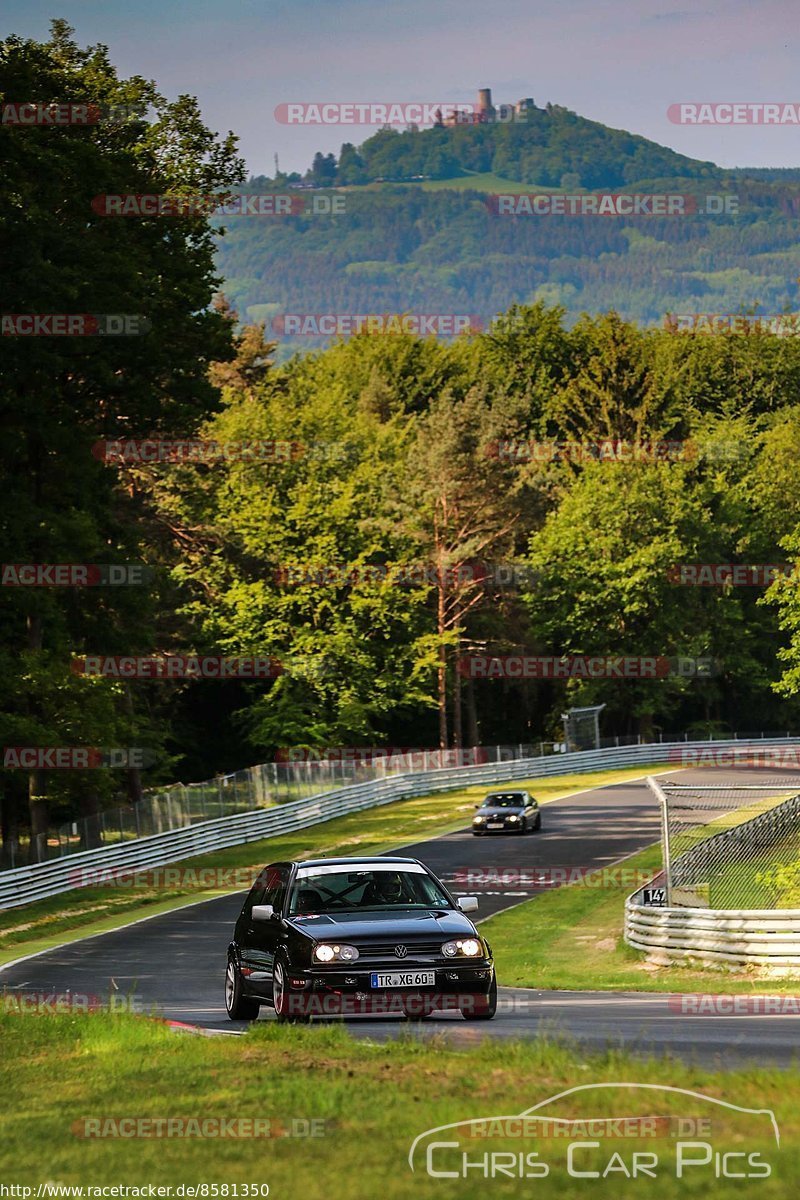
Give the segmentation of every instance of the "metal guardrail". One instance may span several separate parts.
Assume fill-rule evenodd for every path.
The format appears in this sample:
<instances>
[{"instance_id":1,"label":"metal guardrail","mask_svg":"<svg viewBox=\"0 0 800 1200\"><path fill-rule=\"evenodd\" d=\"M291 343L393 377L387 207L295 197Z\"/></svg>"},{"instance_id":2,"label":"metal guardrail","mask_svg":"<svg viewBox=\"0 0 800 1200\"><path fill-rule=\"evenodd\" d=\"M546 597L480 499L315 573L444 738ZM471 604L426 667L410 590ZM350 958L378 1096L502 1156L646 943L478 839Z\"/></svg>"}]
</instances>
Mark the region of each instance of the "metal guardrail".
<instances>
[{"instance_id":1,"label":"metal guardrail","mask_svg":"<svg viewBox=\"0 0 800 1200\"><path fill-rule=\"evenodd\" d=\"M198 823L188 827L70 855L64 858L3 872L0 876L0 908L15 907L86 885L92 871L146 870L238 844L262 840L322 823L335 817L400 800L477 784L497 784L530 778L587 772L670 761L680 770L684 756L708 748L746 750L749 743L712 741L648 744L588 751L395 776L387 779L344 787L308 799ZM798 743L782 739L773 741L757 740L752 743L753 753L768 754L772 746L778 752Z\"/></svg>"},{"instance_id":2,"label":"metal guardrail","mask_svg":"<svg viewBox=\"0 0 800 1200\"><path fill-rule=\"evenodd\" d=\"M724 910L644 907L636 900L640 893L636 893L626 901L625 926L625 942L635 949L645 952L653 962L665 964L696 961L733 966L753 965L797 969L800 965L800 910Z\"/></svg>"}]
</instances>

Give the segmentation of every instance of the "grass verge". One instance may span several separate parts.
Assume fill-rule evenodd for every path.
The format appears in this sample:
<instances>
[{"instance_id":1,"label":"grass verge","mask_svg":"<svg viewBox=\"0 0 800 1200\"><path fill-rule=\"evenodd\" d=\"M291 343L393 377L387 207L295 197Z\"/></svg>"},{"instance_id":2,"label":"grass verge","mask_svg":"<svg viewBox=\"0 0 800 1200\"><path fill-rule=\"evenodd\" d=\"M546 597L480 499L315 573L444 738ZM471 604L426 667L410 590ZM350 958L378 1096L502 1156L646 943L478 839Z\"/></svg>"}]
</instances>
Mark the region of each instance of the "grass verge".
<instances>
[{"instance_id":1,"label":"grass verge","mask_svg":"<svg viewBox=\"0 0 800 1200\"><path fill-rule=\"evenodd\" d=\"M466 1050L409 1036L384 1044L352 1040L340 1026L281 1027L269 1022L240 1038L201 1039L176 1035L154 1021L100 1014L76 1017L0 1017L0 1124L0 1178L6 1183L36 1186L47 1181L68 1186L210 1185L205 1196L234 1196L232 1185L269 1186L272 1198L300 1195L309 1200L433 1197L437 1200L534 1195L539 1198L610 1195L641 1197L643 1186L663 1200L687 1196L720 1199L756 1194L763 1200L792 1195L800 1170L800 1073L759 1067L722 1074L666 1060L638 1061L616 1051L592 1056L552 1041L504 1042L502 1056L492 1040L480 1040ZM662 1117L657 1137L590 1136L578 1126L567 1138L531 1121L525 1127L471 1126L472 1134L451 1129L423 1139L415 1152L413 1174L407 1160L415 1138L445 1124L518 1114L577 1085L594 1085L541 1110L562 1120ZM752 1180L718 1177L715 1158L676 1177L678 1153L702 1160L695 1131L698 1120L714 1153L735 1152L729 1171L750 1172L748 1153L767 1165L769 1176ZM261 1120L257 1136L213 1137L218 1121ZM656 1178L627 1178L635 1151L647 1154ZM569 1141L580 1141L572 1171L599 1171L598 1179L570 1177L566 1157ZM622 1083L666 1084L701 1095L621 1088ZM431 1151L431 1168L457 1175L433 1178L426 1170L426 1149L435 1141L456 1144ZM154 1137L154 1119L180 1121ZM773 1110L782 1139L779 1150L766 1110ZM708 1097L759 1112L746 1114L714 1103ZM695 1150L679 1150L679 1141L694 1141ZM116 1121L133 1118L140 1123L118 1126ZM463 1156L476 1165L464 1171Z\"/></svg>"},{"instance_id":2,"label":"grass verge","mask_svg":"<svg viewBox=\"0 0 800 1200\"><path fill-rule=\"evenodd\" d=\"M490 789L484 783L457 791L398 802L348 815L293 833L187 859L139 882L134 878L122 886L76 888L60 896L0 912L0 966L16 958L58 946L76 938L119 928L141 917L157 914L228 891L245 889L263 865L270 861L299 859L317 855L381 853L465 827L477 800ZM529 788L544 803L585 789L641 777L649 768L640 766L623 770L575 774L516 782L513 786ZM203 875L209 871L236 873L234 880L212 889L202 885Z\"/></svg>"}]
</instances>

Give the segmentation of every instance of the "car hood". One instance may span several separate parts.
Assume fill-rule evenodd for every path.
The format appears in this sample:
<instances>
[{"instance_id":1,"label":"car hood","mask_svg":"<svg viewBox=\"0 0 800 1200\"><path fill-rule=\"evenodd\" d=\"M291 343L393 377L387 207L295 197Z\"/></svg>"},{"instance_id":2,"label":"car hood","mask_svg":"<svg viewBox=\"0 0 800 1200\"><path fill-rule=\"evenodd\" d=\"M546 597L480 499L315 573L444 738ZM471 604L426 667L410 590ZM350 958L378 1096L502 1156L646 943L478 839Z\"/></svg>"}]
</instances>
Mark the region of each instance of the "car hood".
<instances>
[{"instance_id":1,"label":"car hood","mask_svg":"<svg viewBox=\"0 0 800 1200\"><path fill-rule=\"evenodd\" d=\"M358 941L375 939L392 938L413 940L417 939L454 936L461 934L474 934L474 926L467 916L459 911L439 909L419 910L397 910L385 912L376 910L359 913L326 914L291 917L288 922L296 929L317 940L324 940L335 936L344 940Z\"/></svg>"},{"instance_id":2,"label":"car hood","mask_svg":"<svg viewBox=\"0 0 800 1200\"><path fill-rule=\"evenodd\" d=\"M524 809L522 806L515 808L506 806L502 807L481 808L474 816L480 815L486 817L493 817L513 815L522 816Z\"/></svg>"}]
</instances>

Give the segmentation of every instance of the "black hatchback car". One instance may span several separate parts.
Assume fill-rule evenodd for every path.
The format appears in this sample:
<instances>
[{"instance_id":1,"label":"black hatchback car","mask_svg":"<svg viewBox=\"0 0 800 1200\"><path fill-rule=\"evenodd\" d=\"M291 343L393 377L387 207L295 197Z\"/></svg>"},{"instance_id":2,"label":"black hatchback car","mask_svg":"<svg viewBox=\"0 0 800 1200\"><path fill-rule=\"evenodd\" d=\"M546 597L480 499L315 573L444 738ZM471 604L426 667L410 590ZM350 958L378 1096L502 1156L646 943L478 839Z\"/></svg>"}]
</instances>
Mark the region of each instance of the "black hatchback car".
<instances>
[{"instance_id":1,"label":"black hatchback car","mask_svg":"<svg viewBox=\"0 0 800 1200\"><path fill-rule=\"evenodd\" d=\"M514 790L488 794L477 810L472 822L472 833L477 836L495 832L516 833L523 834L541 829L541 812L537 800L526 791Z\"/></svg>"},{"instance_id":2,"label":"black hatchback car","mask_svg":"<svg viewBox=\"0 0 800 1200\"><path fill-rule=\"evenodd\" d=\"M425 865L412 858L373 858L341 858L274 863L263 870L244 903L229 947L225 992L227 1012L232 1020L255 1020L262 1004L273 1006L278 1020L308 1020L311 1015L331 1016L396 1013L413 1019L430 1016L433 1012L456 1010L466 1019L492 1019L497 1008L497 988L491 949L466 914L478 908L477 897L454 898Z\"/></svg>"}]
</instances>

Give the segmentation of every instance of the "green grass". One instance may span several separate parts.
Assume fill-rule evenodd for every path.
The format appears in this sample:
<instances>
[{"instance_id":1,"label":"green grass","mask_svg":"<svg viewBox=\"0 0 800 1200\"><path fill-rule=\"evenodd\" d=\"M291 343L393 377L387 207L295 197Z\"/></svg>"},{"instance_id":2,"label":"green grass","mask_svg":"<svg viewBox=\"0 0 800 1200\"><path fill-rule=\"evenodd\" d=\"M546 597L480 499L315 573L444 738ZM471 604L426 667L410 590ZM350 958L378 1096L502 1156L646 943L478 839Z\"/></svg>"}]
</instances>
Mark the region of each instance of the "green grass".
<instances>
[{"instance_id":1,"label":"green grass","mask_svg":"<svg viewBox=\"0 0 800 1200\"><path fill-rule=\"evenodd\" d=\"M646 957L626 945L622 938L625 899L640 885L633 874L616 882L605 877L606 886L592 886L593 878L588 875L585 885L572 884L524 902L481 923L481 932L489 939L497 964L499 981L502 985L561 990L619 990L689 992L708 989L711 978L714 990L726 993L764 992L763 976L753 969L736 973L712 967L658 967L646 962ZM654 846L626 860L622 865L631 872L653 875L661 866L661 846ZM768 992L797 991L797 980L770 981Z\"/></svg>"},{"instance_id":2,"label":"green grass","mask_svg":"<svg viewBox=\"0 0 800 1200\"><path fill-rule=\"evenodd\" d=\"M483 784L455 791L389 804L338 818L301 831L189 859L175 865L196 872L211 869L237 871L237 882L212 890L188 882L170 887L156 880L149 884L74 889L60 896L0 912L0 964L86 936L120 927L140 917L157 914L196 900L247 888L263 865L272 861L338 854L368 854L384 852L466 826L475 804L490 788ZM576 791L642 776L648 768L640 766L623 770L568 775L517 782L514 786L530 788L544 803Z\"/></svg>"},{"instance_id":3,"label":"green grass","mask_svg":"<svg viewBox=\"0 0 800 1200\"><path fill-rule=\"evenodd\" d=\"M533 185L506 179L490 172L484 173L473 173L460 177L438 180L419 181L416 185L427 191L458 190L471 190L489 193L524 194L545 190L549 193L564 190L557 187L542 189Z\"/></svg>"},{"instance_id":4,"label":"green grass","mask_svg":"<svg viewBox=\"0 0 800 1200\"><path fill-rule=\"evenodd\" d=\"M438 191L469 190L488 193L519 194L530 194L536 192L558 193L567 190L558 186L544 187L507 179L490 172L467 172L463 176L434 180L412 180L379 182L338 189L355 194L377 191L392 187L414 187L426 191ZM570 189L573 193L582 189Z\"/></svg>"},{"instance_id":5,"label":"green grass","mask_svg":"<svg viewBox=\"0 0 800 1200\"><path fill-rule=\"evenodd\" d=\"M759 1066L722 1074L665 1060L638 1061L615 1050L596 1056L541 1039L513 1042L478 1041L466 1050L409 1036L385 1045L352 1040L340 1026L281 1027L270 1022L239 1038L200 1039L175 1034L155 1021L100 1015L75 1017L0 1017L0 1177L3 1183L86 1185L268 1184L272 1198L302 1196L306 1200L381 1200L551 1197L658 1195L661 1200L758 1196L764 1200L783 1200L794 1193L800 1170L800 1072ZM449 1130L434 1140L460 1141L456 1152L438 1151L433 1165L452 1167L464 1149L473 1163L487 1153L538 1153L550 1168L548 1178L523 1180L500 1175L487 1180L479 1168L463 1178L431 1178L425 1171L424 1142L412 1174L407 1158L415 1138L443 1124L519 1113L577 1085L601 1085L605 1087L564 1098L545 1111L562 1119L657 1116L711 1121L703 1137L717 1151L756 1152L771 1165L771 1177L754 1181L716 1179L713 1164L675 1179L676 1135L642 1139L600 1139L600 1149L579 1151L577 1168L602 1170L615 1153L630 1165L633 1150L658 1154L658 1182L611 1174L610 1181L571 1179L566 1172L566 1138L463 1137ZM126 1118L255 1119L269 1122L269 1138L81 1137L85 1123ZM705 1096L755 1110L773 1110L782 1136L779 1151L767 1115L743 1114L711 1103ZM701 1094L701 1099L678 1093L622 1090L618 1083L659 1083ZM313 1129L317 1136L288 1136Z\"/></svg>"}]
</instances>

